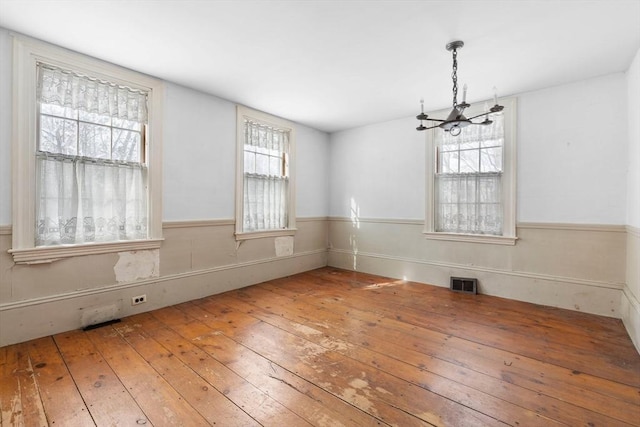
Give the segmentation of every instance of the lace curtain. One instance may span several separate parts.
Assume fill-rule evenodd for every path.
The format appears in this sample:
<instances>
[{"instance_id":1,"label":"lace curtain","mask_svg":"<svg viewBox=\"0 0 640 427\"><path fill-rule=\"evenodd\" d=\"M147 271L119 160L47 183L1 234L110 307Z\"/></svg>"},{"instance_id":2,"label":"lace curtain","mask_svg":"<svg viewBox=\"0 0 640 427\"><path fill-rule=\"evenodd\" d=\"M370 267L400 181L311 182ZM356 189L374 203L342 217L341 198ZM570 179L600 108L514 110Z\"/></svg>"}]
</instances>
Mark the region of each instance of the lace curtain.
<instances>
[{"instance_id":1,"label":"lace curtain","mask_svg":"<svg viewBox=\"0 0 640 427\"><path fill-rule=\"evenodd\" d=\"M146 165L142 161L142 135L147 118L146 94L119 86L39 64L38 98L40 105L39 136L36 157L37 174L36 195L36 246L143 239L148 237L148 221L146 181L147 175Z\"/></svg>"},{"instance_id":2,"label":"lace curtain","mask_svg":"<svg viewBox=\"0 0 640 427\"><path fill-rule=\"evenodd\" d=\"M147 123L147 94L111 83L83 76L45 64L40 64L38 71L39 75L38 96L41 103L55 105L94 114L143 123Z\"/></svg>"},{"instance_id":3,"label":"lace curtain","mask_svg":"<svg viewBox=\"0 0 640 427\"><path fill-rule=\"evenodd\" d=\"M288 184L287 157L289 149L289 132L261 123L245 120L244 171L243 231L251 231L281 229L288 227Z\"/></svg>"},{"instance_id":4,"label":"lace curtain","mask_svg":"<svg viewBox=\"0 0 640 427\"><path fill-rule=\"evenodd\" d=\"M501 235L503 223L502 190L502 156L504 140L504 129L503 114L491 114L492 124L487 126L467 126L459 136L455 137L444 131L436 130L436 143L438 150L438 172L435 177L436 201L436 214L435 223L436 231L441 232Z\"/></svg>"}]
</instances>

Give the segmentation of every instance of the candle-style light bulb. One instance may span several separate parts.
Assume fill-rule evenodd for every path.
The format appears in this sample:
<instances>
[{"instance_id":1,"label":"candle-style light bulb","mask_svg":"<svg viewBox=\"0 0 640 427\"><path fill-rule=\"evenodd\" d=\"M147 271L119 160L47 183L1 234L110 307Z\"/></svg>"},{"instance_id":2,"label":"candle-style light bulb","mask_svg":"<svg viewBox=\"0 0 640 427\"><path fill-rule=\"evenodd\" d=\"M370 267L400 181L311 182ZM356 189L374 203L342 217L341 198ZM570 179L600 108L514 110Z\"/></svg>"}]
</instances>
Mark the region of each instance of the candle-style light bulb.
<instances>
[{"instance_id":1,"label":"candle-style light bulb","mask_svg":"<svg viewBox=\"0 0 640 427\"><path fill-rule=\"evenodd\" d=\"M497 96L497 89L494 85L493 89L494 95L494 105L498 105Z\"/></svg>"},{"instance_id":2,"label":"candle-style light bulb","mask_svg":"<svg viewBox=\"0 0 640 427\"><path fill-rule=\"evenodd\" d=\"M462 103L464 104L466 103L467 89L468 87L466 83L463 86L463 96Z\"/></svg>"},{"instance_id":3,"label":"candle-style light bulb","mask_svg":"<svg viewBox=\"0 0 640 427\"><path fill-rule=\"evenodd\" d=\"M421 113L424 113L424 99L422 98L420 99L421 107Z\"/></svg>"}]
</instances>

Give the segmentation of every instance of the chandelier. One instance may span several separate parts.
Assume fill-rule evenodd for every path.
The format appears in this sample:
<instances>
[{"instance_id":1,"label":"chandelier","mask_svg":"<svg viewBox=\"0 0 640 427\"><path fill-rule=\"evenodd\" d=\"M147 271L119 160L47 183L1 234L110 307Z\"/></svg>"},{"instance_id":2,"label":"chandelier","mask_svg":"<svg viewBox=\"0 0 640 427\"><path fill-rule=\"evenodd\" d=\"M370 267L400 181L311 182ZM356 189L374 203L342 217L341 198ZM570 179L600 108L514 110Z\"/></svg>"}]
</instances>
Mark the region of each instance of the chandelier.
<instances>
[{"instance_id":1,"label":"chandelier","mask_svg":"<svg viewBox=\"0 0 640 427\"><path fill-rule=\"evenodd\" d=\"M463 97L461 105L457 103L458 86L457 83L457 50L464 46L463 41L454 41L446 44L446 49L452 52L453 62L452 70L453 90L453 107L446 119L440 119L430 118L424 112L424 100L421 99L421 113L415 117L420 121L420 125L415 129L422 131L438 127L449 133L453 136L459 135L464 127L471 125L488 125L492 123L487 114L502 111L504 107L497 104L497 94L494 86L494 106L487 111L478 115L468 118L464 116L464 110L470 106L466 101L466 96L467 88L466 83L463 87ZM426 120L439 123L433 126L425 127L422 122ZM479 122L472 122L472 120L485 115L484 121Z\"/></svg>"}]
</instances>

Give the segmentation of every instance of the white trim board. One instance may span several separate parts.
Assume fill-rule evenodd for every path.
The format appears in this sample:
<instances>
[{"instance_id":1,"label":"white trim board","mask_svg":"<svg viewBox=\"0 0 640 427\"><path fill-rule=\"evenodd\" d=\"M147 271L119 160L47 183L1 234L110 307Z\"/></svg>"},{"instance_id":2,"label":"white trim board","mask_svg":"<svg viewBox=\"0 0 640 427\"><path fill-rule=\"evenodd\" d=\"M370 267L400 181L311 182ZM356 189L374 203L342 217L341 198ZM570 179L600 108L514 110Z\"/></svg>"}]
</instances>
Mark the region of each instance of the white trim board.
<instances>
[{"instance_id":1,"label":"white trim board","mask_svg":"<svg viewBox=\"0 0 640 427\"><path fill-rule=\"evenodd\" d=\"M415 259L335 249L329 249L329 266L398 278L444 287L448 287L450 276L474 276L478 278L481 293L510 299L611 317L620 318L620 300L624 284L612 283L495 269L451 263L433 262Z\"/></svg>"},{"instance_id":2,"label":"white trim board","mask_svg":"<svg viewBox=\"0 0 640 427\"><path fill-rule=\"evenodd\" d=\"M153 310L251 285L265 281L327 266L327 253L323 249L304 252L285 257L269 258L149 279L99 288L61 294L23 301L12 302L0 305L0 346L8 345L83 327L91 324ZM146 294L148 303L136 306L130 306L131 297L139 294ZM45 317L40 315L44 311L50 314ZM108 318L103 317L106 311Z\"/></svg>"}]
</instances>

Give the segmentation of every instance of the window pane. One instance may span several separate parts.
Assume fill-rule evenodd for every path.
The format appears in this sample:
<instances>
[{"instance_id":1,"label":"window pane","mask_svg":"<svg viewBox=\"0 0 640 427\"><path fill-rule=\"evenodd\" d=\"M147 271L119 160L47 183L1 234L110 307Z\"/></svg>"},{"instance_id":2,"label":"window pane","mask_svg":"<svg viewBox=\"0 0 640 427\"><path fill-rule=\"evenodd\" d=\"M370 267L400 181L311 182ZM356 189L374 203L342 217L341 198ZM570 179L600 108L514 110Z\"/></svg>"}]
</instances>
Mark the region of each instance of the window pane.
<instances>
[{"instance_id":1,"label":"window pane","mask_svg":"<svg viewBox=\"0 0 640 427\"><path fill-rule=\"evenodd\" d=\"M479 150L466 150L460 152L460 173L464 173L479 172Z\"/></svg>"},{"instance_id":2,"label":"window pane","mask_svg":"<svg viewBox=\"0 0 640 427\"><path fill-rule=\"evenodd\" d=\"M98 124L107 125L111 125L111 117L103 115L100 115L96 113L90 113L82 111L79 111L79 120Z\"/></svg>"},{"instance_id":3,"label":"window pane","mask_svg":"<svg viewBox=\"0 0 640 427\"><path fill-rule=\"evenodd\" d=\"M80 130L79 145L79 155L87 157L106 159L111 159L111 132L109 127L84 123L81 122L79 126Z\"/></svg>"},{"instance_id":4,"label":"window pane","mask_svg":"<svg viewBox=\"0 0 640 427\"><path fill-rule=\"evenodd\" d=\"M247 173L251 173L251 174L255 173L255 153L250 151L244 151L244 172Z\"/></svg>"},{"instance_id":5,"label":"window pane","mask_svg":"<svg viewBox=\"0 0 640 427\"><path fill-rule=\"evenodd\" d=\"M44 151L68 155L77 155L77 122L70 120L54 117L41 115L40 118L40 136L39 147L40 151Z\"/></svg>"},{"instance_id":6,"label":"window pane","mask_svg":"<svg viewBox=\"0 0 640 427\"><path fill-rule=\"evenodd\" d=\"M274 156L270 157L270 175L278 176L282 176L281 159L278 157L272 157Z\"/></svg>"},{"instance_id":7,"label":"window pane","mask_svg":"<svg viewBox=\"0 0 640 427\"><path fill-rule=\"evenodd\" d=\"M54 115L56 116L74 119L78 118L77 117L77 111L71 108L54 105L51 104L41 103L40 107L41 109L41 113L44 114Z\"/></svg>"},{"instance_id":8,"label":"window pane","mask_svg":"<svg viewBox=\"0 0 640 427\"><path fill-rule=\"evenodd\" d=\"M123 119L113 118L112 121L112 126L120 128L138 131L142 131L142 124L138 122Z\"/></svg>"},{"instance_id":9,"label":"window pane","mask_svg":"<svg viewBox=\"0 0 640 427\"><path fill-rule=\"evenodd\" d=\"M442 152L440 155L441 162L440 165L440 173L458 173L458 152Z\"/></svg>"},{"instance_id":10,"label":"window pane","mask_svg":"<svg viewBox=\"0 0 640 427\"><path fill-rule=\"evenodd\" d=\"M502 139L489 139L482 141L482 147L502 147L503 143Z\"/></svg>"},{"instance_id":11,"label":"window pane","mask_svg":"<svg viewBox=\"0 0 640 427\"><path fill-rule=\"evenodd\" d=\"M481 172L498 172L502 171L502 147L496 147L494 148L489 148L481 150Z\"/></svg>"},{"instance_id":12,"label":"window pane","mask_svg":"<svg viewBox=\"0 0 640 427\"><path fill-rule=\"evenodd\" d=\"M456 145L458 149L462 150L475 149L479 148L480 145L480 141L474 140L461 140ZM458 137L451 137L454 138L460 138Z\"/></svg>"},{"instance_id":13,"label":"window pane","mask_svg":"<svg viewBox=\"0 0 640 427\"><path fill-rule=\"evenodd\" d=\"M140 162L141 158L140 154L141 140L141 136L139 132L137 132L113 128L113 146L111 159L116 160L135 162Z\"/></svg>"},{"instance_id":14,"label":"window pane","mask_svg":"<svg viewBox=\"0 0 640 427\"><path fill-rule=\"evenodd\" d=\"M262 175L268 175L269 173L269 156L262 154L256 154L256 173Z\"/></svg>"}]
</instances>

